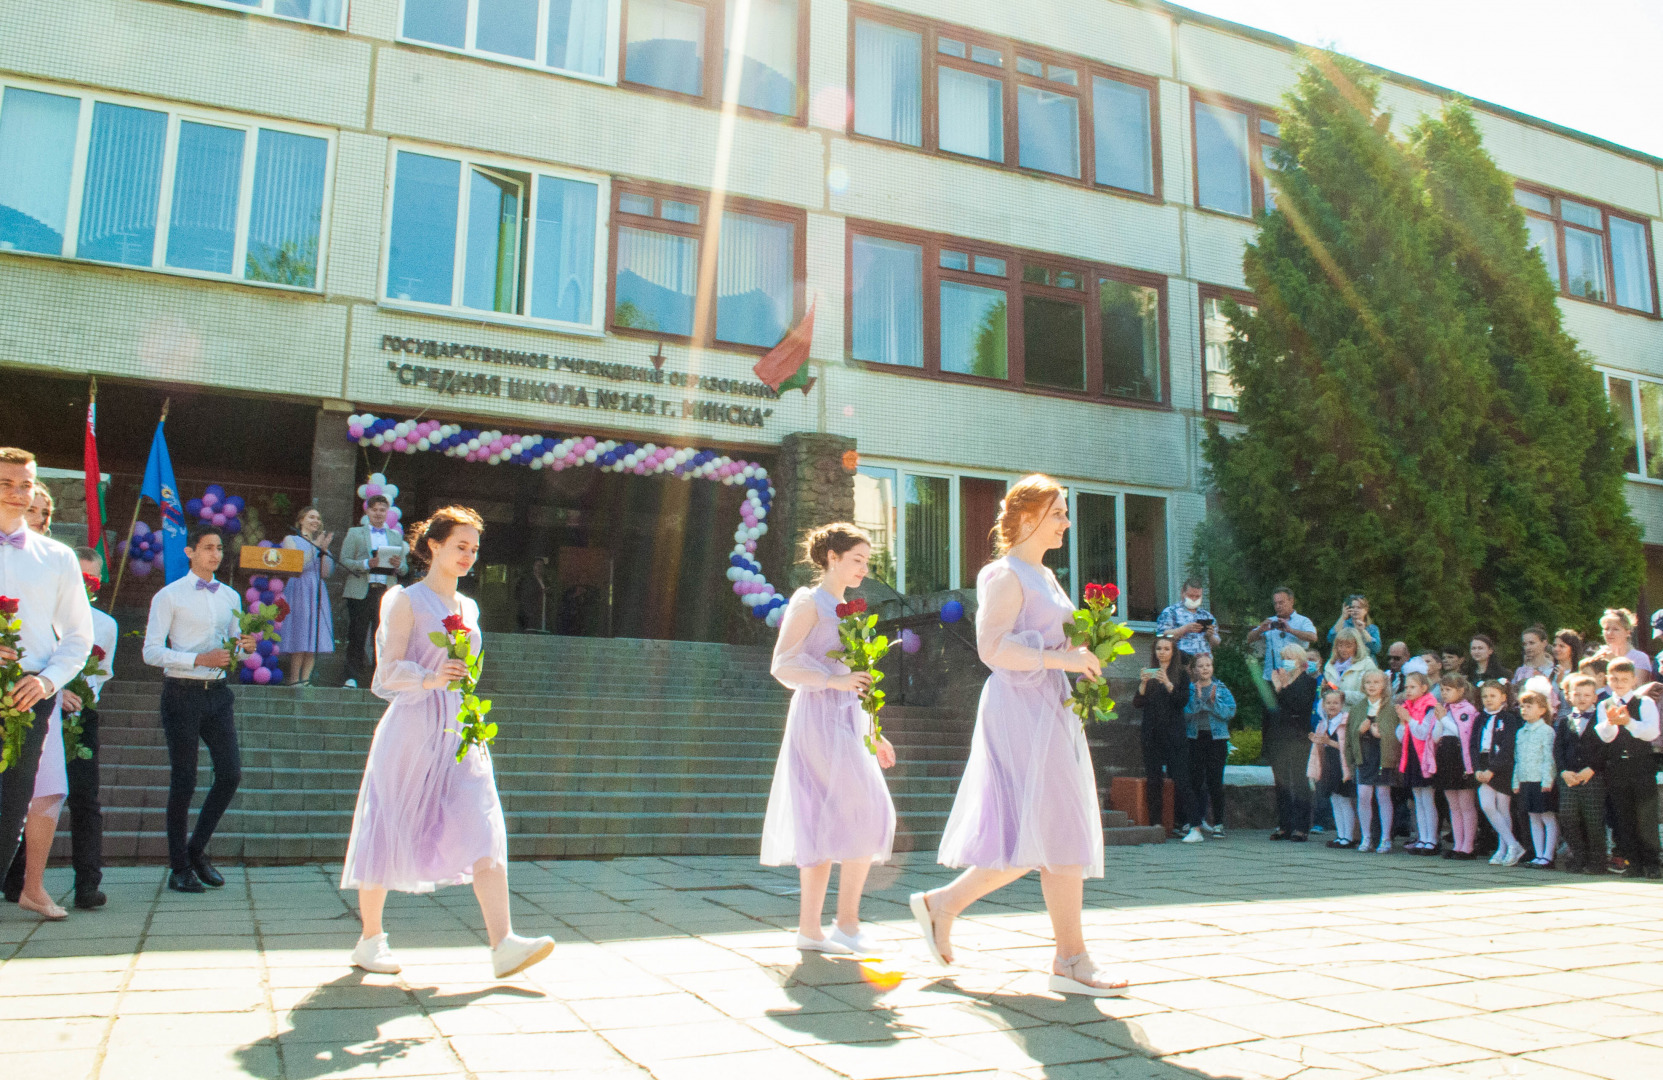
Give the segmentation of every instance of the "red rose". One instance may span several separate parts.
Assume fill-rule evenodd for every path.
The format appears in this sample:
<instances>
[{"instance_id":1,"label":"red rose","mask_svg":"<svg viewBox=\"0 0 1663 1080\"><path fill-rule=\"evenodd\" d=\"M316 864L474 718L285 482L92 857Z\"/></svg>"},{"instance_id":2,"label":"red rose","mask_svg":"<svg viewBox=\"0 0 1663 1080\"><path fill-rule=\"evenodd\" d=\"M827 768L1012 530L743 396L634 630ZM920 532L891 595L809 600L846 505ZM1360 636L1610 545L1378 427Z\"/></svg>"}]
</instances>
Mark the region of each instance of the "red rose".
<instances>
[{"instance_id":1,"label":"red rose","mask_svg":"<svg viewBox=\"0 0 1663 1080\"><path fill-rule=\"evenodd\" d=\"M104 660L107 654L100 646L94 645L91 650L92 657L100 661Z\"/></svg>"},{"instance_id":2,"label":"red rose","mask_svg":"<svg viewBox=\"0 0 1663 1080\"><path fill-rule=\"evenodd\" d=\"M1095 584L1086 584L1083 589L1083 597L1088 602L1093 600L1100 599L1102 595L1102 586Z\"/></svg>"},{"instance_id":3,"label":"red rose","mask_svg":"<svg viewBox=\"0 0 1663 1080\"><path fill-rule=\"evenodd\" d=\"M100 577L95 575L83 574L83 579L84 585L89 593L96 593L101 587L102 582Z\"/></svg>"},{"instance_id":4,"label":"red rose","mask_svg":"<svg viewBox=\"0 0 1663 1080\"><path fill-rule=\"evenodd\" d=\"M1121 592L1116 585L1111 583L1101 586L1101 595L1110 600L1117 599Z\"/></svg>"},{"instance_id":5,"label":"red rose","mask_svg":"<svg viewBox=\"0 0 1663 1080\"><path fill-rule=\"evenodd\" d=\"M287 601L279 596L275 604L278 614L277 622L282 622L289 616L291 609Z\"/></svg>"},{"instance_id":6,"label":"red rose","mask_svg":"<svg viewBox=\"0 0 1663 1080\"><path fill-rule=\"evenodd\" d=\"M446 631L452 633L460 632L465 630L466 626L464 618L459 614L453 614L446 617L443 621L443 625Z\"/></svg>"},{"instance_id":7,"label":"red rose","mask_svg":"<svg viewBox=\"0 0 1663 1080\"><path fill-rule=\"evenodd\" d=\"M841 603L836 605L835 610L835 615L839 618L847 617L851 612L851 605L847 603Z\"/></svg>"},{"instance_id":8,"label":"red rose","mask_svg":"<svg viewBox=\"0 0 1663 1080\"><path fill-rule=\"evenodd\" d=\"M848 606L851 614L864 614L867 609L866 602L862 599L857 599L850 602Z\"/></svg>"},{"instance_id":9,"label":"red rose","mask_svg":"<svg viewBox=\"0 0 1663 1080\"><path fill-rule=\"evenodd\" d=\"M4 615L8 616L17 614L19 607L19 601L13 598L0 596L0 615Z\"/></svg>"}]
</instances>

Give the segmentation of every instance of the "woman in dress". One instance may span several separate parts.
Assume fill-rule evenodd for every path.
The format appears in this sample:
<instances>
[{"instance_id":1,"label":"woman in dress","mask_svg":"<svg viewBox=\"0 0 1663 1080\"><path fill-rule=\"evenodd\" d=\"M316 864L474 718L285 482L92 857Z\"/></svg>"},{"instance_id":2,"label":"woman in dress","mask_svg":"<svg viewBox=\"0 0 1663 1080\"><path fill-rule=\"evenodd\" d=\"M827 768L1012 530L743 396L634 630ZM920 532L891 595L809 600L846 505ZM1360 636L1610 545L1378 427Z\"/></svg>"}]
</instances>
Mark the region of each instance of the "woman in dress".
<instances>
[{"instance_id":1,"label":"woman in dress","mask_svg":"<svg viewBox=\"0 0 1663 1080\"><path fill-rule=\"evenodd\" d=\"M871 750L866 744L872 725L857 696L872 684L869 673L853 671L827 654L840 648L837 610L849 589L857 587L867 574L871 538L853 524L835 523L813 530L804 542L805 558L822 573L816 587L797 589L781 621L770 669L775 679L794 691L767 807L760 849L763 865L797 865L800 877L800 919L796 945L801 950L834 953L872 953L872 944L860 934L859 902L871 862L889 860L897 817L881 771L895 764L894 746L880 736ZM833 862L841 864L837 917L829 936L821 922Z\"/></svg>"},{"instance_id":2,"label":"woman in dress","mask_svg":"<svg viewBox=\"0 0 1663 1080\"><path fill-rule=\"evenodd\" d=\"M295 522L296 532L283 540L282 547L301 551L304 559L304 569L287 583L283 596L290 606L290 612L281 629L282 647L289 660L288 675L284 685L293 686L311 680L316 654L334 651L332 613L325 579L334 572L335 562L327 553L334 534L323 531L321 515L316 507L310 506L301 511Z\"/></svg>"},{"instance_id":3,"label":"woman in dress","mask_svg":"<svg viewBox=\"0 0 1663 1080\"><path fill-rule=\"evenodd\" d=\"M470 633L475 656L480 652L477 602L457 592L457 582L476 562L483 521L473 510L454 506L442 509L410 531L410 558L427 570L424 579L411 587L390 587L382 600L372 692L390 702L375 731L356 808L340 887L358 889L363 932L351 960L355 966L377 973L398 973L381 920L388 889L425 894L440 886L472 883L483 916L497 978L510 976L544 959L554 948L550 937L526 938L511 933L506 831L489 753L476 745L458 763L460 693L446 687L467 675L466 665L430 639L450 616L460 616Z\"/></svg>"},{"instance_id":4,"label":"woman in dress","mask_svg":"<svg viewBox=\"0 0 1663 1080\"><path fill-rule=\"evenodd\" d=\"M992 671L982 690L970 754L942 840L937 861L966 871L945 888L911 895L911 907L931 955L941 964L952 963L951 922L973 902L1037 869L1057 944L1049 985L1053 991L1094 996L1122 996L1128 983L1102 979L1086 950L1082 927L1084 878L1104 875L1103 833L1094 771L1079 717L1069 709L1067 671L1101 679L1100 663L1089 649L1068 647L1063 627L1075 608L1042 561L1046 552L1060 547L1069 524L1065 489L1047 477L1034 475L1015 483L1002 501L993 534L997 558L978 573L976 627L978 655Z\"/></svg>"}]
</instances>

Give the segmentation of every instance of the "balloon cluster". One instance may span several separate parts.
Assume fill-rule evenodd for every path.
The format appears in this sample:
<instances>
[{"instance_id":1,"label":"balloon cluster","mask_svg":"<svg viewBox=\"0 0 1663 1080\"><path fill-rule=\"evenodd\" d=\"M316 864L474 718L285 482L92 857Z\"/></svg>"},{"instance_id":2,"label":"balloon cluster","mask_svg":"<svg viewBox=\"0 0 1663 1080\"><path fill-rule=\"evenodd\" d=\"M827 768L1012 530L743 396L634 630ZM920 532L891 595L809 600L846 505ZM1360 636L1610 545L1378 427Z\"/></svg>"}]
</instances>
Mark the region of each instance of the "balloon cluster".
<instances>
[{"instance_id":1,"label":"balloon cluster","mask_svg":"<svg viewBox=\"0 0 1663 1080\"><path fill-rule=\"evenodd\" d=\"M188 519L195 519L204 524L211 524L222 528L227 535L235 535L241 532L243 527L241 515L246 505L242 496L228 496L221 485L213 484L207 487L202 497L189 500L184 507Z\"/></svg>"},{"instance_id":2,"label":"balloon cluster","mask_svg":"<svg viewBox=\"0 0 1663 1080\"><path fill-rule=\"evenodd\" d=\"M136 521L130 537L115 544L117 558L126 553L128 570L137 578L147 577L154 567L164 564L163 533L153 529L142 521Z\"/></svg>"},{"instance_id":3,"label":"balloon cluster","mask_svg":"<svg viewBox=\"0 0 1663 1080\"><path fill-rule=\"evenodd\" d=\"M278 642L265 639L264 634L256 633L256 651L243 658L238 678L241 683L265 684L282 681L280 662L281 649ZM257 604L275 605L278 610L277 626L281 627L289 612L289 606L283 595L286 585L284 578L258 575L251 578L249 586L243 596L245 608L250 609ZM261 541L260 547L273 547L270 541Z\"/></svg>"},{"instance_id":4,"label":"balloon cluster","mask_svg":"<svg viewBox=\"0 0 1663 1080\"><path fill-rule=\"evenodd\" d=\"M588 465L605 471L638 475L671 475L687 480L696 478L746 488L728 573L737 593L755 617L777 626L787 600L767 580L754 556L758 539L767 532L766 518L775 492L764 466L706 450L602 440L590 436L557 438L543 435L514 435L492 430L474 430L435 421L396 421L367 414L349 416L349 437L360 446L389 448L398 452L434 451L472 462L521 464L536 470L547 468L555 471Z\"/></svg>"},{"instance_id":5,"label":"balloon cluster","mask_svg":"<svg viewBox=\"0 0 1663 1080\"><path fill-rule=\"evenodd\" d=\"M396 531L400 528L401 511L394 503L399 493L399 488L395 485L388 483L385 476L378 472L370 475L366 483L359 486L357 492L366 513L360 518L360 524L367 526L370 524L367 514L369 499L378 496L385 496L389 502L387 525Z\"/></svg>"}]
</instances>

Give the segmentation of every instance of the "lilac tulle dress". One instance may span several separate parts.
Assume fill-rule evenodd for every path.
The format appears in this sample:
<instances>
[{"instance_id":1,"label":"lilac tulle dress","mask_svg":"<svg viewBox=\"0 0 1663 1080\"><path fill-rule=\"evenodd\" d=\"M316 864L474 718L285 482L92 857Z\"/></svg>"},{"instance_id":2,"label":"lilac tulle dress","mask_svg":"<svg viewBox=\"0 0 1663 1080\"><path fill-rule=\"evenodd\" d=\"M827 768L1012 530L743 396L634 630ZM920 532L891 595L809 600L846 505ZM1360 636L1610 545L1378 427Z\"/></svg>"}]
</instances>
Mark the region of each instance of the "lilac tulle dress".
<instances>
[{"instance_id":1,"label":"lilac tulle dress","mask_svg":"<svg viewBox=\"0 0 1663 1080\"><path fill-rule=\"evenodd\" d=\"M1079 717L1068 708L1069 685L1063 672L1043 668L1043 651L1067 647L1062 625L1075 608L1049 571L1008 556L985 566L978 576L977 647L981 660L992 669L981 695L970 754L940 846L938 862L950 867L1075 869L1087 877L1102 877L1104 870L1103 834L1094 771Z\"/></svg>"},{"instance_id":2,"label":"lilac tulle dress","mask_svg":"<svg viewBox=\"0 0 1663 1080\"><path fill-rule=\"evenodd\" d=\"M283 652L329 653L334 651L332 611L325 579L335 571L335 560L325 555L322 560L323 572L320 578L318 547L300 535L290 535L283 540L282 547L301 551L305 560L303 570L286 583L283 596L290 606L290 611L281 628Z\"/></svg>"},{"instance_id":3,"label":"lilac tulle dress","mask_svg":"<svg viewBox=\"0 0 1663 1080\"><path fill-rule=\"evenodd\" d=\"M342 877L342 888L377 886L409 893L431 892L439 886L469 883L480 858L507 866L506 829L489 755L474 747L459 764L455 759L459 737L455 728L461 694L451 691L422 689L422 682L447 656L429 637L451 612L441 598L421 582L405 588L391 587L383 598L372 692L391 702L376 728L359 794ZM391 613L397 597L407 596L415 620L401 657L389 655ZM457 594L477 654L480 646L477 603Z\"/></svg>"},{"instance_id":4,"label":"lilac tulle dress","mask_svg":"<svg viewBox=\"0 0 1663 1080\"><path fill-rule=\"evenodd\" d=\"M827 680L850 670L826 655L839 647L835 598L821 588L796 590L782 620L771 669L775 679L794 690L765 815L760 858L764 865L814 866L824 862L863 858L887 862L892 850L897 815L879 765L863 739L871 726L855 692L827 689Z\"/></svg>"}]
</instances>

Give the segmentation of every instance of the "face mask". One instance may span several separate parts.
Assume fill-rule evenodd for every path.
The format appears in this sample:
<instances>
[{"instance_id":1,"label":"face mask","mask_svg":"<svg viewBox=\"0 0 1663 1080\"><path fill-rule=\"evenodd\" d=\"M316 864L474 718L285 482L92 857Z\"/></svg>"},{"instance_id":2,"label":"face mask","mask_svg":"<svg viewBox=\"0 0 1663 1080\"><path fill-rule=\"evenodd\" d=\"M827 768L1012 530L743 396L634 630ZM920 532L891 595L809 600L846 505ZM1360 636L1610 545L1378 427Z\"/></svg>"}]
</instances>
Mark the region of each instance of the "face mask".
<instances>
[{"instance_id":1,"label":"face mask","mask_svg":"<svg viewBox=\"0 0 1663 1080\"><path fill-rule=\"evenodd\" d=\"M1314 676L1318 674L1319 666L1316 661L1307 661L1307 672Z\"/></svg>"},{"instance_id":2,"label":"face mask","mask_svg":"<svg viewBox=\"0 0 1663 1080\"><path fill-rule=\"evenodd\" d=\"M1182 601L1183 605L1190 611L1194 611L1199 609L1202 602L1201 598L1191 598L1185 597Z\"/></svg>"}]
</instances>

